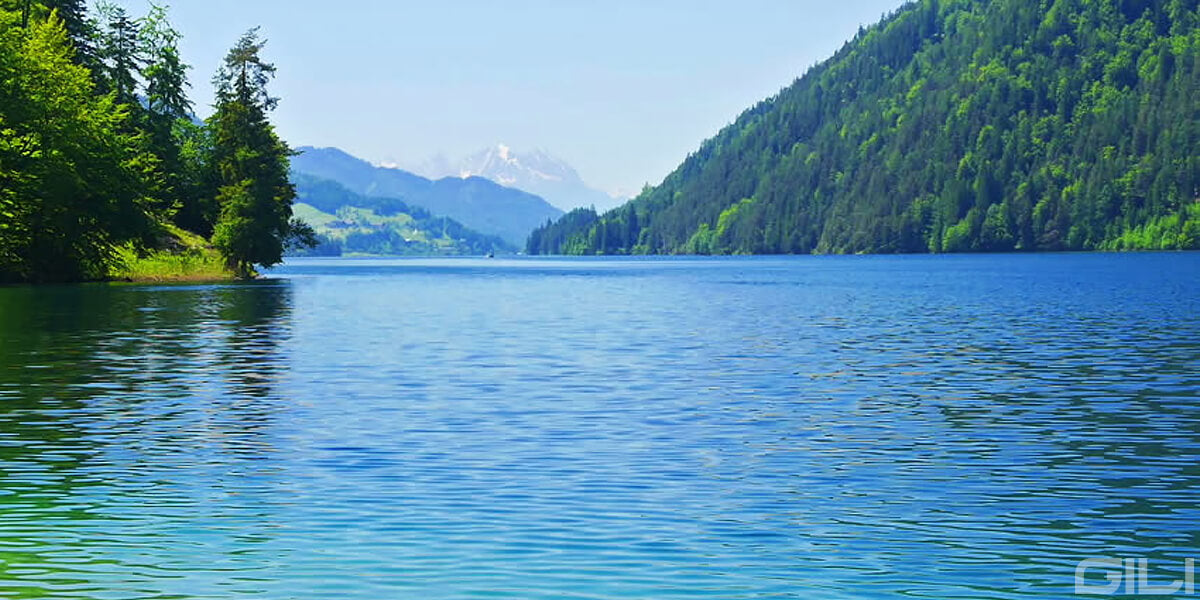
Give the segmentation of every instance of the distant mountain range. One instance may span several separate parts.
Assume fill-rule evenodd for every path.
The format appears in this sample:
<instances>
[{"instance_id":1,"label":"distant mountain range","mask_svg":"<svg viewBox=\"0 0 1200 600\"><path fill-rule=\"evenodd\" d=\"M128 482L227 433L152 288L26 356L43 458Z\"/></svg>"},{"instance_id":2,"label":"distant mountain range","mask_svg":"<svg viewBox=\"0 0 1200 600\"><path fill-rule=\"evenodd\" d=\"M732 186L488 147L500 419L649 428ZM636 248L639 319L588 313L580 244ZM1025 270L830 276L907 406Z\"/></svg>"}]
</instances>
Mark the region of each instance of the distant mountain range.
<instances>
[{"instance_id":1,"label":"distant mountain range","mask_svg":"<svg viewBox=\"0 0 1200 600\"><path fill-rule=\"evenodd\" d=\"M354 194L371 198L389 198L426 210L432 215L450 218L481 234L497 236L513 247L521 247L533 229L559 217L564 213L535 194L503 186L482 177L449 177L433 180L399 169L376 166L336 148L300 147L300 154L292 159L292 168L295 173L336 182Z\"/></svg>"},{"instance_id":2,"label":"distant mountain range","mask_svg":"<svg viewBox=\"0 0 1200 600\"><path fill-rule=\"evenodd\" d=\"M434 216L426 210L393 198L370 197L355 193L334 181L294 172L291 178L297 189L298 198L293 207L294 215L316 229L320 243L317 247L297 254L325 256L338 256L350 254L393 255L476 255L512 251L513 247L498 237L479 233L449 218Z\"/></svg>"},{"instance_id":3,"label":"distant mountain range","mask_svg":"<svg viewBox=\"0 0 1200 600\"><path fill-rule=\"evenodd\" d=\"M617 206L626 200L609 194L589 186L571 165L543 150L536 150L529 152L518 152L503 144L497 144L460 160L452 161L442 156L430 160L414 170L424 176L433 178L456 177L462 178L481 177L507 187L523 190L540 196L555 206L565 211L581 207L594 207L598 210L605 210Z\"/></svg>"}]
</instances>

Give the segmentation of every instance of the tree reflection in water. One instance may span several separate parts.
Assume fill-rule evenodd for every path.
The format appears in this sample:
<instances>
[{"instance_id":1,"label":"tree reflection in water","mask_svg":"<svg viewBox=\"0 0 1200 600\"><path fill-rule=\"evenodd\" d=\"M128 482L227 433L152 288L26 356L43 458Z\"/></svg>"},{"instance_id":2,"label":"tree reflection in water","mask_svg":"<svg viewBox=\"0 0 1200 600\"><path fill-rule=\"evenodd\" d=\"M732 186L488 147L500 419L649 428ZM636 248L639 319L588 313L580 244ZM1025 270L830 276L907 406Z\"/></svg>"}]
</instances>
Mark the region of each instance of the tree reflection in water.
<instances>
[{"instance_id":1,"label":"tree reflection in water","mask_svg":"<svg viewBox=\"0 0 1200 600\"><path fill-rule=\"evenodd\" d=\"M84 597L113 588L112 577L150 587L165 585L160 569L204 569L203 557L186 548L183 531L201 532L253 554L253 547L269 542L275 493L281 482L269 458L276 450L271 431L278 413L288 408L275 386L287 370L293 289L286 280L205 286L81 286L0 288L0 597L44 596L51 588ZM262 514L259 523L240 523L236 529L222 521L228 514ZM264 565L247 555L235 570L253 570ZM177 522L177 535L162 523ZM128 521L128 527L113 527L113 521Z\"/></svg>"}]
</instances>

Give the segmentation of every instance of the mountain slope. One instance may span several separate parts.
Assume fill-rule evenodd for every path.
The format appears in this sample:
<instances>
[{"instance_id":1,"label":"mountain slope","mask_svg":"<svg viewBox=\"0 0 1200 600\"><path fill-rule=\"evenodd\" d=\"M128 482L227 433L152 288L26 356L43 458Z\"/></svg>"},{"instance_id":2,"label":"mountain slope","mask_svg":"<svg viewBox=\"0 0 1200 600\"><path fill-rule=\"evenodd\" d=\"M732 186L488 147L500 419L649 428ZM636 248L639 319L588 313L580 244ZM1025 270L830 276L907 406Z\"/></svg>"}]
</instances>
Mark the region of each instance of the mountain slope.
<instances>
[{"instance_id":1,"label":"mountain slope","mask_svg":"<svg viewBox=\"0 0 1200 600\"><path fill-rule=\"evenodd\" d=\"M433 181L402 170L378 167L335 148L306 148L299 148L300 154L292 159L292 167L295 172L338 182L353 192L364 196L394 198L428 210L435 215L449 217L478 232L498 236L514 246L522 244L531 230L549 220L557 218L562 212L535 195L502 186L482 178L449 178Z\"/></svg>"},{"instance_id":2,"label":"mountain slope","mask_svg":"<svg viewBox=\"0 0 1200 600\"><path fill-rule=\"evenodd\" d=\"M750 109L691 156L659 186L598 219L580 217L533 232L527 249L534 253L810 253L1176 248L1200 246L1200 131L1200 34L1196 0L924 0L909 4L869 29L774 97Z\"/></svg>"},{"instance_id":3,"label":"mountain slope","mask_svg":"<svg viewBox=\"0 0 1200 600\"><path fill-rule=\"evenodd\" d=\"M410 206L397 199L364 196L353 192L337 182L295 172L292 178L299 195L293 209L296 216L313 227L318 234L320 245L311 251L300 253L312 255L333 256L352 253L382 255L432 255L436 254L479 255L495 252L511 251L512 247L499 238L478 233L449 218L432 216L426 209Z\"/></svg>"},{"instance_id":4,"label":"mountain slope","mask_svg":"<svg viewBox=\"0 0 1200 600\"><path fill-rule=\"evenodd\" d=\"M562 210L591 206L603 210L616 206L620 201L606 193L588 186L570 164L541 150L529 152L517 152L503 144L497 144L454 163L442 158L431 161L421 170L421 174L432 177L482 177L504 186L519 189L538 195Z\"/></svg>"}]
</instances>

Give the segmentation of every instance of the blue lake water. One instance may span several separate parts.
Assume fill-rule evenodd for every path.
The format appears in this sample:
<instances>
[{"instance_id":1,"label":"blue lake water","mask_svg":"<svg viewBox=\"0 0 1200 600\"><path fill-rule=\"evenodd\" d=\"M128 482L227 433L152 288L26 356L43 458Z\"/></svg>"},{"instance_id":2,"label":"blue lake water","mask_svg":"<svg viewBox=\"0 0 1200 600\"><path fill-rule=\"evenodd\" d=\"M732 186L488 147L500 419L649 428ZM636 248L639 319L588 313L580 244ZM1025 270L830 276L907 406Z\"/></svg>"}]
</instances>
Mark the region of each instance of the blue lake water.
<instances>
[{"instance_id":1,"label":"blue lake water","mask_svg":"<svg viewBox=\"0 0 1200 600\"><path fill-rule=\"evenodd\" d=\"M1200 558L1200 253L1181 254L580 260L295 260L250 284L183 286L102 285L0 288L0 598L158 599L762 598L1071 598L1077 563L1088 557L1146 557L1157 584L1181 576L1185 558Z\"/></svg>"}]
</instances>

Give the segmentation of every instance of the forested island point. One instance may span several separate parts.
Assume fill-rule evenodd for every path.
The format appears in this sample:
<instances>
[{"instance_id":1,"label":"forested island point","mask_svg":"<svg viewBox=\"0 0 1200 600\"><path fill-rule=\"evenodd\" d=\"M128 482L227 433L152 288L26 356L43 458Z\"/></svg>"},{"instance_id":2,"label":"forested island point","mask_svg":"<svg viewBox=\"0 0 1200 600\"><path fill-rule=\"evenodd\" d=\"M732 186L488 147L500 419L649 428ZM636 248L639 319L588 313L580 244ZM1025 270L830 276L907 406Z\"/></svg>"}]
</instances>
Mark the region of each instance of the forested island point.
<instances>
[{"instance_id":1,"label":"forested island point","mask_svg":"<svg viewBox=\"0 0 1200 600\"><path fill-rule=\"evenodd\" d=\"M256 267L280 263L285 246L311 242L311 229L291 216L295 190L289 180L290 149L276 134L267 117L278 101L266 88L276 69L262 59L263 42L255 29L245 34L229 52L215 79L214 115L203 123L193 117L185 64L178 49L180 35L171 25L165 8L153 5L146 16L134 18L118 5L102 3L93 18L82 0L10 1L0 2L0 282L48 282L116 279L137 280L249 278Z\"/></svg>"}]
</instances>

